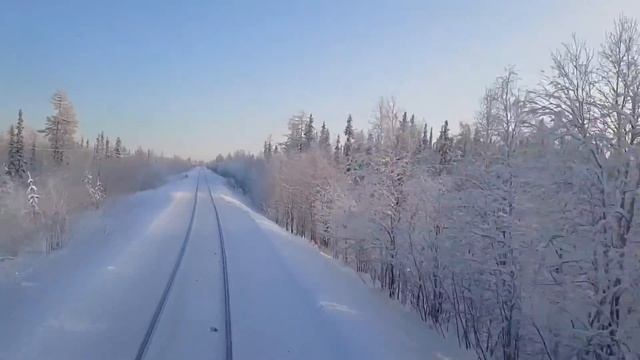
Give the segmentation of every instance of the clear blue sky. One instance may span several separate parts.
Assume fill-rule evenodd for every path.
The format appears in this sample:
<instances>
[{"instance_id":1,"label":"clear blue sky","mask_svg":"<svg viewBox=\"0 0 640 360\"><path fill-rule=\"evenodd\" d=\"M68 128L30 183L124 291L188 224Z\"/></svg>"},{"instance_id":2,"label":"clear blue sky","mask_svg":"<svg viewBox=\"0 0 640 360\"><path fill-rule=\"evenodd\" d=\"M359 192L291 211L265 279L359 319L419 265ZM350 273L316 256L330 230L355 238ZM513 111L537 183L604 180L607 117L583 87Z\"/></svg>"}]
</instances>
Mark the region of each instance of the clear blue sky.
<instances>
[{"instance_id":1,"label":"clear blue sky","mask_svg":"<svg viewBox=\"0 0 640 360\"><path fill-rule=\"evenodd\" d=\"M204 160L237 149L258 150L269 133L277 137L285 132L287 117L300 110L313 112L317 120L327 122L334 136L343 126L347 113L352 113L357 127L367 126L379 96L395 96L401 107L437 126L447 119L452 122L471 121L483 89L509 64L517 65L524 84L536 84L539 71L549 66L549 53L575 32L595 47L620 12L640 19L640 0L434 1L169 1L4 0L0 2L0 128L5 129L15 118L18 107L23 109L29 126L39 128L51 111L47 99L57 88L66 90L74 104L81 124L80 133L93 139L101 129L111 136L121 136L126 145L152 148Z\"/></svg>"}]
</instances>

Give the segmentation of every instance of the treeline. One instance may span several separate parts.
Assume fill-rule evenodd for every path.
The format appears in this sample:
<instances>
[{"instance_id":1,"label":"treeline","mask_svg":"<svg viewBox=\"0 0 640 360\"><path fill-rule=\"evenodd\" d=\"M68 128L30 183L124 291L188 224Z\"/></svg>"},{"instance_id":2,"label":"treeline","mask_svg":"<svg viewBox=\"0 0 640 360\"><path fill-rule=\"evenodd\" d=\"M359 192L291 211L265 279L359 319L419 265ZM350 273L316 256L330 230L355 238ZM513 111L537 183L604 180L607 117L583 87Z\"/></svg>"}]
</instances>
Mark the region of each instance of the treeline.
<instances>
[{"instance_id":1,"label":"treeline","mask_svg":"<svg viewBox=\"0 0 640 360\"><path fill-rule=\"evenodd\" d=\"M394 100L380 99L370 129L354 129L351 117L333 143L324 122L320 128L311 114L300 113L290 118L285 142L266 141L260 158L240 153L216 160L214 168L237 179L269 217L293 233L306 237L320 248L366 275L390 297L413 308L419 317L441 331L457 337L460 346L474 350L480 359L640 359L640 223L635 215L640 188L640 38L637 21L621 16L607 34L605 42L595 51L575 37L552 54L551 65L535 88L520 88L516 70L510 67L485 90L472 123L461 124L458 134L452 134L447 121L435 131L404 110Z\"/></svg>"},{"instance_id":2,"label":"treeline","mask_svg":"<svg viewBox=\"0 0 640 360\"><path fill-rule=\"evenodd\" d=\"M0 136L0 162L3 166L0 172L0 259L13 258L23 251L40 252L49 252L63 246L67 238L69 214L91 207L99 208L109 196L145 189L156 185L168 174L185 170L190 166L190 162L179 158L166 158L155 155L152 151L139 148L133 152L126 148L119 137L112 141L101 132L92 144L88 139L77 139L78 121L73 105L64 91L57 91L51 98L53 114L47 117L43 129L27 127L23 111L19 110L16 122L9 127L6 137Z\"/></svg>"}]
</instances>

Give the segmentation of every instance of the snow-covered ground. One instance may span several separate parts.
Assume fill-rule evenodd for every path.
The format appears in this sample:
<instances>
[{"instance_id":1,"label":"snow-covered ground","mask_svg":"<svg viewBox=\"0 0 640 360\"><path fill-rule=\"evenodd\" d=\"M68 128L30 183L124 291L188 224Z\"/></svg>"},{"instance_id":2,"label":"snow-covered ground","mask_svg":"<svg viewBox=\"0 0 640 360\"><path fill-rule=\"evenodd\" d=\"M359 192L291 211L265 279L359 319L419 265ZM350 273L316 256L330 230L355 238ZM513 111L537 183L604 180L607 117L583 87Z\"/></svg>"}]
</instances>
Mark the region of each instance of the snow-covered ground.
<instances>
[{"instance_id":1,"label":"snow-covered ground","mask_svg":"<svg viewBox=\"0 0 640 360\"><path fill-rule=\"evenodd\" d=\"M357 274L317 251L305 240L289 235L246 205L242 198L226 187L224 179L205 170L195 168L185 177L179 176L160 188L117 199L98 212L87 213L74 224L70 245L51 256L39 259L0 281L0 359L134 359L184 239L192 209L198 172L202 171L201 181L209 181L219 210L226 243L230 288L234 359L471 359L473 355L458 349L452 339L444 339L411 314L362 282ZM214 211L202 182L192 233L180 268L146 355L148 359L173 359L224 358L224 314L219 242Z\"/></svg>"}]
</instances>

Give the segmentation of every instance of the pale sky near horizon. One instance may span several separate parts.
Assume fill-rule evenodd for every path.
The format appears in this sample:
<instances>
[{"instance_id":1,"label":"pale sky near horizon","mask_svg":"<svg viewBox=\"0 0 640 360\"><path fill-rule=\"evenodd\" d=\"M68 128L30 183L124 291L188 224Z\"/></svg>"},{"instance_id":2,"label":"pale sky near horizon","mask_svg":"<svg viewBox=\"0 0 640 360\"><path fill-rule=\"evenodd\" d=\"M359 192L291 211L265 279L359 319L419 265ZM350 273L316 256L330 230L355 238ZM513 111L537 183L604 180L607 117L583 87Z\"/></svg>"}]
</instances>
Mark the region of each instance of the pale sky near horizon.
<instances>
[{"instance_id":1,"label":"pale sky near horizon","mask_svg":"<svg viewBox=\"0 0 640 360\"><path fill-rule=\"evenodd\" d=\"M471 121L483 91L509 64L519 70L522 85L535 85L550 62L550 53L575 33L596 48L619 13L640 19L640 0L442 1L259 1L170 1L0 0L0 129L5 130L22 107L28 126L40 129L51 110L48 99L56 89L65 89L77 109L81 135L93 140L99 131L122 138L125 145L143 147L204 160L214 159L215 155L240 149L259 151L265 138L271 134L277 139L286 132L286 120L301 109L312 113L318 122L326 121L334 137L343 128L347 114L352 113L357 128L367 127L379 96L395 96L401 108L437 127L446 119L454 124Z\"/></svg>"}]
</instances>

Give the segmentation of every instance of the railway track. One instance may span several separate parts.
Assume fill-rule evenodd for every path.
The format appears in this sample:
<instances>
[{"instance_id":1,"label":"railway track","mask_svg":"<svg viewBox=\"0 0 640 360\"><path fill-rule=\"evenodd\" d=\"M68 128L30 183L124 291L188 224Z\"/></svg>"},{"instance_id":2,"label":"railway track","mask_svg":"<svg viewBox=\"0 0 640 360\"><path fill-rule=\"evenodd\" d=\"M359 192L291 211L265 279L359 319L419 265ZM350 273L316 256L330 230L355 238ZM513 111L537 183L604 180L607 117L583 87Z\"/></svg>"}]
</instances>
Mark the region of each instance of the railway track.
<instances>
[{"instance_id":1,"label":"railway track","mask_svg":"<svg viewBox=\"0 0 640 360\"><path fill-rule=\"evenodd\" d=\"M147 327L145 334L138 348L135 358L135 360L143 360L151 345L151 341L155 331L161 319L167 301L183 259L190 240L197 209L202 171L200 171L197 178L193 206L190 218L184 239L182 243L169 277ZM223 233L219 214L209 183L205 176L205 181L207 188L208 195L214 210L220 243L223 284L224 300L225 326L225 360L233 360L232 350L231 326L228 276L226 254L224 243Z\"/></svg>"},{"instance_id":2,"label":"railway track","mask_svg":"<svg viewBox=\"0 0 640 360\"><path fill-rule=\"evenodd\" d=\"M225 319L225 336L226 342L225 351L226 349L225 358L227 360L233 360L233 354L231 324L230 299L229 290L229 286L226 251L225 249L224 238L219 212L212 194L211 188L208 180L206 180L208 194L215 213L218 230L222 260L223 281L224 293Z\"/></svg>"}]
</instances>

